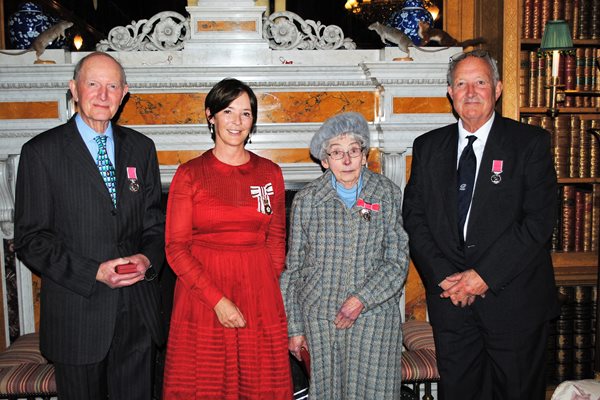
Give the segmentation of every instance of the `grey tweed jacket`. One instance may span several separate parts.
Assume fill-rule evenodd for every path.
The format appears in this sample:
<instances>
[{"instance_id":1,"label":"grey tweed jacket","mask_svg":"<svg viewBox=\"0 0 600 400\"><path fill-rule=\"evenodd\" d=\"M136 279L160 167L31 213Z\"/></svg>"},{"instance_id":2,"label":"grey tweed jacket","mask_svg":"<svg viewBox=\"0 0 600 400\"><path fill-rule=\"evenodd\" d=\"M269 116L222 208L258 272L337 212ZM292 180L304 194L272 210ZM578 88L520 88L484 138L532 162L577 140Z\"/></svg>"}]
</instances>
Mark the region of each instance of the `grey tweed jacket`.
<instances>
[{"instance_id":1,"label":"grey tweed jacket","mask_svg":"<svg viewBox=\"0 0 600 400\"><path fill-rule=\"evenodd\" d=\"M288 319L288 336L305 335L303 317L333 320L344 301L351 295L358 297L365 306L363 314L380 312L391 307L398 307L401 291L406 279L408 264L408 238L403 226L401 212L402 194L400 188L387 178L363 168L363 188L358 197L368 203L379 204L379 211L371 211L371 218L369 222L361 216L362 207L355 205L350 209L346 207L331 185L331 171L327 170L323 175L307 185L295 195L291 212L289 245L286 270L281 276L281 287Z\"/></svg>"}]
</instances>

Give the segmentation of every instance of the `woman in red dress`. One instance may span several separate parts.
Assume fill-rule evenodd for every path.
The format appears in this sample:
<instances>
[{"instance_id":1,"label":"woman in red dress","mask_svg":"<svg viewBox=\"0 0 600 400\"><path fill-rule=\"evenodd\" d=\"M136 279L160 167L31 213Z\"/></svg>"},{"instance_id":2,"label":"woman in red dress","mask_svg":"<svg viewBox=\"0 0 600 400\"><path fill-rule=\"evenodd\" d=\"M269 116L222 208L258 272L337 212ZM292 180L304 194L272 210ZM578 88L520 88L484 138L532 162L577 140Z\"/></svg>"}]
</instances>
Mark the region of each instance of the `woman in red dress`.
<instances>
[{"instance_id":1,"label":"woman in red dress","mask_svg":"<svg viewBox=\"0 0 600 400\"><path fill-rule=\"evenodd\" d=\"M166 252L169 263L177 277L165 368L164 399L262 399L285 400L292 398L292 387L287 346L287 325L279 284L279 277L284 268L285 246L285 198L282 172L276 164L246 150L245 145L256 124L257 114L257 101L252 89L236 79L225 79L214 86L207 95L205 106L209 129L215 145L213 149L179 167L170 186L166 230Z\"/></svg>"}]
</instances>

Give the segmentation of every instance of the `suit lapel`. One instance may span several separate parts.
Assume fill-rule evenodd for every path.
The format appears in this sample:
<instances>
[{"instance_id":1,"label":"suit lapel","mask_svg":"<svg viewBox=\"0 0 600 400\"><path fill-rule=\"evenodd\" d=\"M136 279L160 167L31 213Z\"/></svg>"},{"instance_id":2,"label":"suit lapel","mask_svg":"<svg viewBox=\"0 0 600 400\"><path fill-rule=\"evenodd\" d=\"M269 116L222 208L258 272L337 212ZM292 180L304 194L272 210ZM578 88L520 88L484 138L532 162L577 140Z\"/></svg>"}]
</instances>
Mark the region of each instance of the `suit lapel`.
<instances>
[{"instance_id":1,"label":"suit lapel","mask_svg":"<svg viewBox=\"0 0 600 400\"><path fill-rule=\"evenodd\" d=\"M457 165L458 129L458 124L452 124L448 129L441 146L436 151L438 155L436 162L438 165L434 179L437 179L436 185L442 193L442 203L446 210L445 214L448 218L448 222L453 239L458 242L459 241L457 215L457 173L456 175Z\"/></svg>"},{"instance_id":2,"label":"suit lapel","mask_svg":"<svg viewBox=\"0 0 600 400\"><path fill-rule=\"evenodd\" d=\"M67 123L64 137L64 147L66 155L72 162L75 168L81 171L83 180L88 182L107 198L105 200L112 202L110 195L102 178L99 173L98 168L94 160L82 138L77 128L74 117Z\"/></svg>"},{"instance_id":3,"label":"suit lapel","mask_svg":"<svg viewBox=\"0 0 600 400\"><path fill-rule=\"evenodd\" d=\"M127 166L134 166L132 165L128 165L133 149L130 142L127 137L126 133L117 125L113 124L113 134L115 141L115 166L117 182L117 204L118 206L125 190L127 190L128 186Z\"/></svg>"}]
</instances>

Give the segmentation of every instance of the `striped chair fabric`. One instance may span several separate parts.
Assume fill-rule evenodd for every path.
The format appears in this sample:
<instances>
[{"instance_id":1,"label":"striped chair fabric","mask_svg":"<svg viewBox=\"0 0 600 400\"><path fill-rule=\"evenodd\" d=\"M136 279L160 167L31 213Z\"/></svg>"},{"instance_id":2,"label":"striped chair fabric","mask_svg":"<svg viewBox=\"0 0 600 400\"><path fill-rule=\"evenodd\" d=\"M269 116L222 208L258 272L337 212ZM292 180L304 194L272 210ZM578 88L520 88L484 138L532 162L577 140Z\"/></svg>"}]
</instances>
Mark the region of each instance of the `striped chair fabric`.
<instances>
[{"instance_id":1,"label":"striped chair fabric","mask_svg":"<svg viewBox=\"0 0 600 400\"><path fill-rule=\"evenodd\" d=\"M21 336L17 339L4 351L0 353L0 367L5 367L25 363L32 363L47 364L47 360L41 355L39 348L39 333L29 333Z\"/></svg>"},{"instance_id":2,"label":"striped chair fabric","mask_svg":"<svg viewBox=\"0 0 600 400\"><path fill-rule=\"evenodd\" d=\"M401 364L402 382L418 382L435 381L439 380L439 376L436 361L435 350L431 349L421 349L417 350L411 350L402 352Z\"/></svg>"},{"instance_id":3,"label":"striped chair fabric","mask_svg":"<svg viewBox=\"0 0 600 400\"><path fill-rule=\"evenodd\" d=\"M0 368L0 397L9 399L27 397L49 397L56 394L56 388L54 368L52 364L27 363L6 367Z\"/></svg>"},{"instance_id":4,"label":"striped chair fabric","mask_svg":"<svg viewBox=\"0 0 600 400\"><path fill-rule=\"evenodd\" d=\"M417 320L408 320L402 324L403 339L403 343L408 350L427 349L435 349L435 346L433 338L432 328L429 322Z\"/></svg>"},{"instance_id":5,"label":"striped chair fabric","mask_svg":"<svg viewBox=\"0 0 600 400\"><path fill-rule=\"evenodd\" d=\"M41 354L39 348L39 335L36 333L22 335L4 351L0 355L0 399L6 399L13 400L25 398L30 399L34 399L39 398L48 399L52 396L56 396L56 388L54 366L47 361Z\"/></svg>"},{"instance_id":6,"label":"striped chair fabric","mask_svg":"<svg viewBox=\"0 0 600 400\"><path fill-rule=\"evenodd\" d=\"M439 378L436 359L435 347L431 325L426 321L411 320L404 322L402 327L403 335L403 344L407 350L402 352L401 364L402 382L412 385L417 397L420 398L420 387L422 383L424 387L424 395L421 399L428 400L433 400L432 391L432 382L437 382Z\"/></svg>"}]
</instances>

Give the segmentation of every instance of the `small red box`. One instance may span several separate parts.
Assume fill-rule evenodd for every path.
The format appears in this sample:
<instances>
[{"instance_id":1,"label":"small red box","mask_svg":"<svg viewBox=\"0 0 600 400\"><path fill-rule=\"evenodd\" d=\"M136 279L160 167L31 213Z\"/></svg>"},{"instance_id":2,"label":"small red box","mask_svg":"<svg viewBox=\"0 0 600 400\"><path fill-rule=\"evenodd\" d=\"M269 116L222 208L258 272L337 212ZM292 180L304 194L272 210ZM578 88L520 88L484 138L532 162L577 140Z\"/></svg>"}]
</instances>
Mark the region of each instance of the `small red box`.
<instances>
[{"instance_id":1,"label":"small red box","mask_svg":"<svg viewBox=\"0 0 600 400\"><path fill-rule=\"evenodd\" d=\"M125 274L130 273L137 272L137 268L136 264L132 263L126 263L128 264L123 264L116 266L115 271L119 274Z\"/></svg>"}]
</instances>

